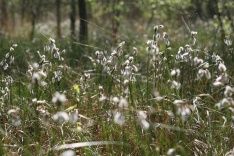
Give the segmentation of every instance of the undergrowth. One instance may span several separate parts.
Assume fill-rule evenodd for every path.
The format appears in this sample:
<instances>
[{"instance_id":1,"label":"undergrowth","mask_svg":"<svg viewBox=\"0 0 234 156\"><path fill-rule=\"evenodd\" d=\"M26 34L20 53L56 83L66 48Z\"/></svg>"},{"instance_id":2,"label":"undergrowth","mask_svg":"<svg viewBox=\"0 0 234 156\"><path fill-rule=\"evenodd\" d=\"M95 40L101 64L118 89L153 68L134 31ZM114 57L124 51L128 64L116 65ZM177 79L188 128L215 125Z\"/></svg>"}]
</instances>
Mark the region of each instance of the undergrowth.
<instances>
[{"instance_id":1,"label":"undergrowth","mask_svg":"<svg viewBox=\"0 0 234 156\"><path fill-rule=\"evenodd\" d=\"M91 56L84 54L80 59L84 59L82 63L73 58L64 50L57 47L54 39L50 38L44 47L27 47L20 44L14 44L2 54L0 65L1 70L0 117L1 122L0 133L0 155L123 155L233 155L234 139L233 125L234 115L234 96L233 78L223 59L214 51L210 50L200 49L196 38L197 32L190 31L190 38L185 45L178 47L171 46L170 35L163 31L164 25L155 25L153 39L146 42L144 48L140 47L125 48L125 41L120 42L116 48L95 51ZM17 51L24 51L23 56L18 56ZM233 45L228 42L227 47Z\"/></svg>"}]
</instances>

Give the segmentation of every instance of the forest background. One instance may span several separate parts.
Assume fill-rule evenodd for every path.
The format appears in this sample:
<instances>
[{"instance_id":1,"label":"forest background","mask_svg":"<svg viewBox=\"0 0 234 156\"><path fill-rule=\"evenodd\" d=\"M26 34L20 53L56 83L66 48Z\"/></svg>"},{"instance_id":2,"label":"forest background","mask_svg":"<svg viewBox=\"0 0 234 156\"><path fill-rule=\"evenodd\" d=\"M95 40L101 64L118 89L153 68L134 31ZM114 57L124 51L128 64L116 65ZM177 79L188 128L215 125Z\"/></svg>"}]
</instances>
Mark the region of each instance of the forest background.
<instances>
[{"instance_id":1,"label":"forest background","mask_svg":"<svg viewBox=\"0 0 234 156\"><path fill-rule=\"evenodd\" d=\"M234 78L234 54L233 49L234 27L234 0L0 0L0 90L0 155L101 155L230 155L234 153Z\"/></svg>"}]
</instances>

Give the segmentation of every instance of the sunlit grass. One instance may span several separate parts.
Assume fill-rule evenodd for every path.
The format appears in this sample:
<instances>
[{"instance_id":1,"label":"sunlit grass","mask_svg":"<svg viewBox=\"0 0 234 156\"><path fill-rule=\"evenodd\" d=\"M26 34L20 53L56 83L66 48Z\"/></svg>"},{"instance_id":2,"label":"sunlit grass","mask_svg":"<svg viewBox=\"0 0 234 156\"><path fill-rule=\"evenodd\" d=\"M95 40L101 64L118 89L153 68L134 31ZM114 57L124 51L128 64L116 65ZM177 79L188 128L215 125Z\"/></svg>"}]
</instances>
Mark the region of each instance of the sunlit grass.
<instances>
[{"instance_id":1,"label":"sunlit grass","mask_svg":"<svg viewBox=\"0 0 234 156\"><path fill-rule=\"evenodd\" d=\"M72 41L58 44L53 38L37 41L44 46L24 45L22 42L4 49L1 59L1 77L0 118L1 122L0 133L1 137L0 146L0 155L115 155L224 155L230 153L234 146L233 133L234 103L233 99L234 89L232 85L233 80L224 60L215 53L210 53L198 48L197 32L191 32L185 44L179 44L174 47L170 39L170 34L164 33L164 26L158 25L154 27L153 38L138 46L129 48L128 42L122 41L112 49L98 49L91 54L87 52L96 46L84 46L88 49L74 47L79 45ZM24 61L20 59L19 51L24 57ZM78 55L71 53L77 50ZM82 55L83 50L87 51ZM68 49L64 50L60 46ZM23 66L19 65L23 62Z\"/></svg>"}]
</instances>

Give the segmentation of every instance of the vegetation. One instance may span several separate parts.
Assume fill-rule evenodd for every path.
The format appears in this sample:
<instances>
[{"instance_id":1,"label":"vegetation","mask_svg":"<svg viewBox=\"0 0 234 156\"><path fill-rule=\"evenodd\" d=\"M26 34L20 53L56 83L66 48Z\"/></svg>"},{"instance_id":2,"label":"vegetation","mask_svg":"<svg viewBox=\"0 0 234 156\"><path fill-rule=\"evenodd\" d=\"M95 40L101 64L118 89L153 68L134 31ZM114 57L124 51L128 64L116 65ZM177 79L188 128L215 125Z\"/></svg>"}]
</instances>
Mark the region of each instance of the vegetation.
<instances>
[{"instance_id":1,"label":"vegetation","mask_svg":"<svg viewBox=\"0 0 234 156\"><path fill-rule=\"evenodd\" d=\"M233 23L231 15L234 2L228 0L223 3L217 0L211 1L158 1L148 0L144 1L128 2L120 0L106 1L80 0L79 3L74 0L67 2L62 0L50 1L10 1L2 0L1 24L0 83L0 155L59 155L63 156L84 155L200 155L224 155L228 156L234 154L234 110L233 61L234 57L233 48ZM16 27L10 22L9 13L13 17L21 17L21 24L15 18ZM77 27L75 12L79 13L79 22ZM48 11L53 6L53 12ZM70 18L70 28L67 22Z\"/></svg>"}]
</instances>

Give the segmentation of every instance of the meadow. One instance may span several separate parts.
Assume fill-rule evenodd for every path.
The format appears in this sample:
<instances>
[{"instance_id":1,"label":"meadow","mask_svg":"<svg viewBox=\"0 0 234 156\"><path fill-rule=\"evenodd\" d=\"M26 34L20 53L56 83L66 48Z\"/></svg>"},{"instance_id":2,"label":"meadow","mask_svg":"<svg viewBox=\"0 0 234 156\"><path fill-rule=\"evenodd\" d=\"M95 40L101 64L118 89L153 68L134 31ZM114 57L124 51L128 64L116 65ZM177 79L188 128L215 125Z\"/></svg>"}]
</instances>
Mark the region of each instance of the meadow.
<instances>
[{"instance_id":1,"label":"meadow","mask_svg":"<svg viewBox=\"0 0 234 156\"><path fill-rule=\"evenodd\" d=\"M232 41L228 39L218 42L223 44L221 49L215 38L207 47L203 48L198 38L199 32L184 29L185 39L181 37L177 43L171 41L171 36L166 25L152 25L149 34L149 39L142 39L138 42L119 40L115 47L99 43L97 47L90 44L76 48L78 43L66 38L57 40L47 35L39 34L40 38L31 42L20 39L16 41L2 40L0 67L0 119L1 123L0 130L0 155L59 155L63 156L84 155L166 155L170 156L179 155L193 155L197 156L204 155L222 155L229 156L234 155L234 96L232 60L234 55ZM82 50L82 55L77 56L74 51L78 53Z\"/></svg>"}]
</instances>

